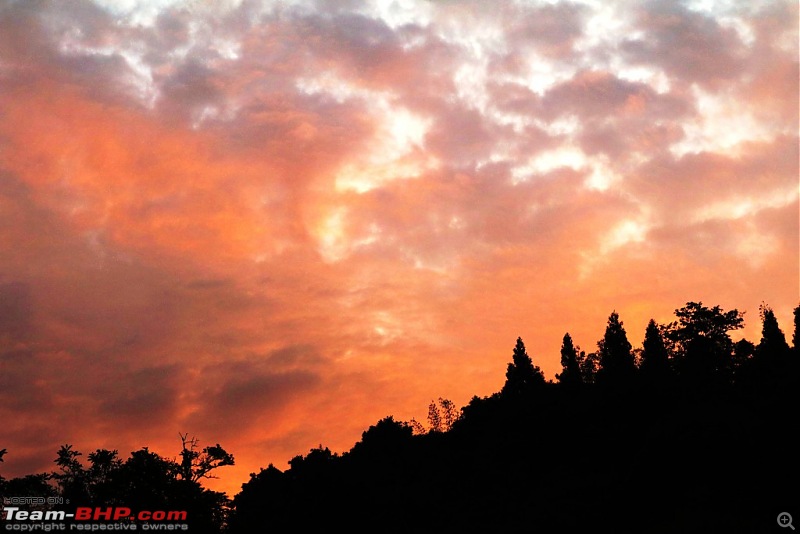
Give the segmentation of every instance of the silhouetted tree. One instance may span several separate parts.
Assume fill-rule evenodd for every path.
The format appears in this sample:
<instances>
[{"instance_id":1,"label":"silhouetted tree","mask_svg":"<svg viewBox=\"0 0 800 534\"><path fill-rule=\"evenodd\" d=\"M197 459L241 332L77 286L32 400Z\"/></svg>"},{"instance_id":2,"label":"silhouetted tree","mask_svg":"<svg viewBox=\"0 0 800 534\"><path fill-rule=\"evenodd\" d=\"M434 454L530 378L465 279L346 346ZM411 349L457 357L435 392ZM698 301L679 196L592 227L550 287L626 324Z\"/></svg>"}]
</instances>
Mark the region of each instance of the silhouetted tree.
<instances>
[{"instance_id":1,"label":"silhouetted tree","mask_svg":"<svg viewBox=\"0 0 800 534\"><path fill-rule=\"evenodd\" d=\"M647 383L654 384L662 384L668 380L671 373L669 354L664 342L661 332L655 320L651 319L646 328L641 355L641 360L640 369L642 377Z\"/></svg>"},{"instance_id":2,"label":"silhouetted tree","mask_svg":"<svg viewBox=\"0 0 800 534\"><path fill-rule=\"evenodd\" d=\"M431 401L428 411L428 422L430 426L430 432L440 432L443 430L442 425L442 419L436 404L434 401Z\"/></svg>"},{"instance_id":3,"label":"silhouetted tree","mask_svg":"<svg viewBox=\"0 0 800 534\"><path fill-rule=\"evenodd\" d=\"M188 433L186 434L180 434L182 445L180 471L180 476L185 480L190 480L196 482L203 478L217 478L209 473L214 470L220 467L234 465L234 457L228 453L218 444L203 448L201 452L197 450L198 440L195 438L188 439Z\"/></svg>"},{"instance_id":4,"label":"silhouetted tree","mask_svg":"<svg viewBox=\"0 0 800 534\"><path fill-rule=\"evenodd\" d=\"M295 519L291 513L295 495L292 490L290 477L270 463L266 469L262 469L256 474L251 472L249 481L244 483L241 490L233 499L234 512L228 525L230 532L242 533L261 532L286 532L297 531L297 526L292 524Z\"/></svg>"},{"instance_id":5,"label":"silhouetted tree","mask_svg":"<svg viewBox=\"0 0 800 534\"><path fill-rule=\"evenodd\" d=\"M181 464L143 448L133 452L116 473L114 486L128 507L135 509L171 509L187 511L190 525L193 532L219 532L225 522L230 502L225 494L204 488L195 480L183 478L185 471Z\"/></svg>"},{"instance_id":6,"label":"silhouetted tree","mask_svg":"<svg viewBox=\"0 0 800 534\"><path fill-rule=\"evenodd\" d=\"M115 483L114 488L116 495L106 495L105 498L112 500L117 497L125 497L126 505L134 509L154 509L158 506L162 507L174 500L174 493L177 488L176 477L179 471L179 465L173 461L163 458L146 447L131 453L129 457L114 474Z\"/></svg>"},{"instance_id":7,"label":"silhouetted tree","mask_svg":"<svg viewBox=\"0 0 800 534\"><path fill-rule=\"evenodd\" d=\"M112 473L118 469L122 464L122 460L118 458L118 450L98 449L87 456L90 463L89 475L93 482L101 482L109 479Z\"/></svg>"},{"instance_id":8,"label":"silhouetted tree","mask_svg":"<svg viewBox=\"0 0 800 534\"><path fill-rule=\"evenodd\" d=\"M733 382L739 385L752 386L754 378L754 355L756 351L755 345L748 340L743 338L734 343L733 350Z\"/></svg>"},{"instance_id":9,"label":"silhouetted tree","mask_svg":"<svg viewBox=\"0 0 800 534\"><path fill-rule=\"evenodd\" d=\"M544 375L539 367L533 365L531 357L527 354L523 340L519 336L513 351L512 362L508 364L506 375L506 381L502 389L501 394L508 396L516 396L529 393L545 383Z\"/></svg>"},{"instance_id":10,"label":"silhouetted tree","mask_svg":"<svg viewBox=\"0 0 800 534\"><path fill-rule=\"evenodd\" d=\"M50 483L51 475L48 473L38 473L7 479L0 475L0 523L3 523L3 507L5 497L34 497L38 499L52 497L56 496L56 488ZM25 506L27 511L46 510L50 508L46 502L44 503L31 503ZM7 449L0 449L0 463L4 462L4 457L7 452Z\"/></svg>"},{"instance_id":11,"label":"silhouetted tree","mask_svg":"<svg viewBox=\"0 0 800 534\"><path fill-rule=\"evenodd\" d=\"M408 423L416 434L425 434L431 432L445 432L449 431L460 417L459 411L451 400L439 397L437 401L432 401L429 405L427 418L429 427L427 429L413 417Z\"/></svg>"},{"instance_id":12,"label":"silhouetted tree","mask_svg":"<svg viewBox=\"0 0 800 534\"><path fill-rule=\"evenodd\" d=\"M776 317L772 308L763 303L759 308L759 314L762 321L762 338L757 348L758 352L764 353L774 358L784 358L788 352L789 348L784 334L780 328Z\"/></svg>"},{"instance_id":13,"label":"silhouetted tree","mask_svg":"<svg viewBox=\"0 0 800 534\"><path fill-rule=\"evenodd\" d=\"M338 454L333 453L328 447L324 447L320 444L317 448L312 448L306 456L299 455L289 460L292 476L306 479L324 476L328 476L332 463L339 458Z\"/></svg>"},{"instance_id":14,"label":"silhouetted tree","mask_svg":"<svg viewBox=\"0 0 800 534\"><path fill-rule=\"evenodd\" d=\"M678 374L686 384L696 386L725 383L730 381L732 370L732 357L733 343L728 332L744 327L741 312L735 309L725 312L718 306L711 308L703 306L701 302L688 302L685 306L674 311L678 320L669 324L665 329L665 337L673 343Z\"/></svg>"},{"instance_id":15,"label":"silhouetted tree","mask_svg":"<svg viewBox=\"0 0 800 534\"><path fill-rule=\"evenodd\" d=\"M794 310L794 322L793 343L793 347L796 351L800 352L800 304Z\"/></svg>"},{"instance_id":16,"label":"silhouetted tree","mask_svg":"<svg viewBox=\"0 0 800 534\"><path fill-rule=\"evenodd\" d=\"M423 435L428 433L428 429L424 425L414 418L409 420L408 424L412 429L412 433L415 435Z\"/></svg>"},{"instance_id":17,"label":"silhouetted tree","mask_svg":"<svg viewBox=\"0 0 800 534\"><path fill-rule=\"evenodd\" d=\"M780 375L787 371L791 350L779 325L773 310L763 302L759 308L759 315L762 322L762 337L755 349L755 354L753 358L753 370L758 375L757 380L763 383L768 383L780 379Z\"/></svg>"},{"instance_id":18,"label":"silhouetted tree","mask_svg":"<svg viewBox=\"0 0 800 534\"><path fill-rule=\"evenodd\" d=\"M631 345L627 338L627 334L617 313L613 311L609 317L604 337L598 343L599 367L597 374L597 382L601 384L615 386L630 384L636 372L636 367Z\"/></svg>"},{"instance_id":19,"label":"silhouetted tree","mask_svg":"<svg viewBox=\"0 0 800 534\"><path fill-rule=\"evenodd\" d=\"M597 372L599 365L599 358L596 352L585 354L582 350L581 365L581 371L582 381L587 384L595 384Z\"/></svg>"},{"instance_id":20,"label":"silhouetted tree","mask_svg":"<svg viewBox=\"0 0 800 534\"><path fill-rule=\"evenodd\" d=\"M386 453L391 454L403 447L409 442L413 435L413 428L405 422L397 421L391 416L387 416L376 423L363 432L361 441L355 444L351 452L355 455L363 454L370 455L378 453Z\"/></svg>"},{"instance_id":21,"label":"silhouetted tree","mask_svg":"<svg viewBox=\"0 0 800 534\"><path fill-rule=\"evenodd\" d=\"M460 418L460 410L458 409L453 401L439 397L438 403L445 432L451 430L455 424Z\"/></svg>"},{"instance_id":22,"label":"silhouetted tree","mask_svg":"<svg viewBox=\"0 0 800 534\"><path fill-rule=\"evenodd\" d=\"M561 357L562 372L555 375L559 383L567 387L574 387L582 383L583 379L581 369L581 362L578 350L574 345L573 341L569 333L565 333L563 339L560 353Z\"/></svg>"},{"instance_id":23,"label":"silhouetted tree","mask_svg":"<svg viewBox=\"0 0 800 534\"><path fill-rule=\"evenodd\" d=\"M90 504L91 500L89 485L90 481L88 472L86 471L78 458L83 454L73 449L71 444L66 444L61 446L57 453L57 457L54 461L60 469L52 474L52 478L57 482L60 494L63 498L68 499L72 502Z\"/></svg>"},{"instance_id":24,"label":"silhouetted tree","mask_svg":"<svg viewBox=\"0 0 800 534\"><path fill-rule=\"evenodd\" d=\"M3 499L6 497L29 497L42 498L55 497L57 494L56 488L50 483L50 474L46 473L41 473L37 474L31 474L6 480L0 477L0 525L2 521ZM26 510L30 511L37 510L46 510L52 507L46 503L35 503L26 505Z\"/></svg>"},{"instance_id":25,"label":"silhouetted tree","mask_svg":"<svg viewBox=\"0 0 800 534\"><path fill-rule=\"evenodd\" d=\"M59 449L55 462L59 469L51 475L43 475L38 478L18 482L37 485L51 478L56 482L56 490L60 496L79 506L124 506L136 510L183 510L187 512L192 531L203 533L219 533L224 526L231 502L224 493L203 488L198 480L211 477L210 472L220 467L234 464L233 456L229 454L219 445L204 448L201 452L196 450L197 439L187 440L187 435L181 435L183 446L180 463L162 457L146 448L133 452L125 462L121 461L116 450L98 449L88 455L89 467L85 468L80 461L81 453L73 449L71 445L64 445Z\"/></svg>"},{"instance_id":26,"label":"silhouetted tree","mask_svg":"<svg viewBox=\"0 0 800 534\"><path fill-rule=\"evenodd\" d=\"M91 504L97 506L117 504L123 504L114 502L113 498L119 496L114 485L117 483L116 477L123 463L119 457L117 450L98 449L93 452L88 454L89 467L86 473L88 480L89 492L91 500Z\"/></svg>"}]
</instances>

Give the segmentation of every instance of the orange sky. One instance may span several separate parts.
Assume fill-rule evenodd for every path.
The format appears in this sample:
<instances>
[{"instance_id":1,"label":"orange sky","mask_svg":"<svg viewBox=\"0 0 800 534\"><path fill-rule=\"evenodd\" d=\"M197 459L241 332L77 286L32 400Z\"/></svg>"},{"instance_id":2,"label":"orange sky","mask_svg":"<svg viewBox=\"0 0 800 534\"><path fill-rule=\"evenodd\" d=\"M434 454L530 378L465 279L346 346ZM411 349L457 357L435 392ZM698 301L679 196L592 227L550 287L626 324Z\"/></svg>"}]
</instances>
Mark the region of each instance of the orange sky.
<instances>
[{"instance_id":1,"label":"orange sky","mask_svg":"<svg viewBox=\"0 0 800 534\"><path fill-rule=\"evenodd\" d=\"M433 2L87 1L64 2L0 0L0 428L0 447L9 449L1 474L8 477L51 469L58 445L69 442L86 454L97 448L118 449L123 457L144 445L168 457L178 454L180 431L225 447L238 460L212 485L233 495L251 472L272 463L283 470L290 458L320 444L340 453L350 448L368 426L384 416L424 420L431 399L448 397L458 405L499 390L517 335L549 379L559 370L559 347L565 331L587 352L594 349L612 309L618 311L634 346L640 346L648 319L670 322L674 309L691 300L746 311L744 337L759 342L758 305L770 304L788 336L800 293L798 187L798 5L792 1L603 2Z\"/></svg>"}]
</instances>

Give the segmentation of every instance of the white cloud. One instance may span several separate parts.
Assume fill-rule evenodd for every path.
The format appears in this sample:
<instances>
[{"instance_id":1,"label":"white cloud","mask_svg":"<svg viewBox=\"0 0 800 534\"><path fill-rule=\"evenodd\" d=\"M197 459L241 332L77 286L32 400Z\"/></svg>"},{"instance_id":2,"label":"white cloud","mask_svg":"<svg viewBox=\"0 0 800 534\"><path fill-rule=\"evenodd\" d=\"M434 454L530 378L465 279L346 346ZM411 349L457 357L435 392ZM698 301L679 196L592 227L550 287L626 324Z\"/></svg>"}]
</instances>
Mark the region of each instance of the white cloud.
<instances>
[{"instance_id":1,"label":"white cloud","mask_svg":"<svg viewBox=\"0 0 800 534\"><path fill-rule=\"evenodd\" d=\"M698 112L695 117L682 123L685 135L680 141L670 146L670 150L677 158L689 153L712 152L735 153L739 145L751 141L770 142L777 133L773 126L758 119L747 103L742 101L741 95L722 91L711 93L693 85L692 90Z\"/></svg>"},{"instance_id":2,"label":"white cloud","mask_svg":"<svg viewBox=\"0 0 800 534\"><path fill-rule=\"evenodd\" d=\"M800 194L799 188L795 185L787 189L778 189L755 196L735 196L712 203L699 209L695 214L692 220L693 223L700 223L711 220L738 219L753 215L758 212L765 209L785 207L797 201Z\"/></svg>"}]
</instances>

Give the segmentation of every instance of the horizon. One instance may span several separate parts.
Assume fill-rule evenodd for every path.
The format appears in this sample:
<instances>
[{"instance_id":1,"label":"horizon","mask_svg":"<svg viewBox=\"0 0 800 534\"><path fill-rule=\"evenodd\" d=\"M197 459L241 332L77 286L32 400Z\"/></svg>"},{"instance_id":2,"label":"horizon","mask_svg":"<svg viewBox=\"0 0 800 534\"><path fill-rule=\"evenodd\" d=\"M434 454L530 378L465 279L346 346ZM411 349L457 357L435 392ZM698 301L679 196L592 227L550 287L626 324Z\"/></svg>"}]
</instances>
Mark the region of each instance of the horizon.
<instances>
[{"instance_id":1,"label":"horizon","mask_svg":"<svg viewBox=\"0 0 800 534\"><path fill-rule=\"evenodd\" d=\"M256 0L83 0L73 3L0 1L0 419L5 478L52 469L57 448L68 442L85 455L98 448L118 449L121 457L144 446L168 458L179 454L178 434L188 432L204 446L219 443L237 459L206 486L235 494L250 474L271 463L283 471L291 458L320 445L344 453L381 417L423 420L429 402L443 396L458 406L500 390L517 336L549 380L560 370L559 349L565 332L587 353L594 351L612 311L618 312L632 346L641 347L647 321L671 322L674 311L690 301L745 312L745 327L732 338L760 341L759 304L770 305L791 344L792 311L800 302L800 155L798 149L798 4L787 0L751 2L503 2L488 8L477 2L275 2Z\"/></svg>"}]
</instances>

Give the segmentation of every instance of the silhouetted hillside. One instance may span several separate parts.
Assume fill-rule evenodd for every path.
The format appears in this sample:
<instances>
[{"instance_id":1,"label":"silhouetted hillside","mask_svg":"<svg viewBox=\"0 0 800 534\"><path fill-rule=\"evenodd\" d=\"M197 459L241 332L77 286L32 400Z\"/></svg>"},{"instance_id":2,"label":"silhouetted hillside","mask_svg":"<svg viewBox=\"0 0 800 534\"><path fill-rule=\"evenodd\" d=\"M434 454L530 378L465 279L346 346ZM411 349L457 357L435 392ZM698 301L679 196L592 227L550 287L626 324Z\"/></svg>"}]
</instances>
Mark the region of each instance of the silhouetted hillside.
<instances>
[{"instance_id":1,"label":"silhouetted hillside","mask_svg":"<svg viewBox=\"0 0 800 534\"><path fill-rule=\"evenodd\" d=\"M741 314L689 302L669 325L649 325L643 351L636 357L618 315L612 312L604 338L598 342L598 354L580 354L566 335L562 354L563 371L557 383L545 382L518 338L501 392L486 398L474 397L448 431L419 434L419 427L387 417L365 431L360 442L341 456L321 447L293 459L285 472L271 466L252 476L235 499L230 532L272 532L340 528L345 531L416 532L575 532L601 529L605 532L769 532L778 529L776 514L797 509L797 442L786 430L788 421L795 421L798 402L798 349L789 349L769 307L763 307L764 339L748 354L736 353L728 332L741 326Z\"/></svg>"},{"instance_id":2,"label":"silhouetted hillside","mask_svg":"<svg viewBox=\"0 0 800 534\"><path fill-rule=\"evenodd\" d=\"M641 349L634 349L618 313L612 312L596 352L584 353L566 333L560 354L564 370L548 383L519 338L512 350L503 388L491 396L473 399L459 411L450 401L441 398L429 406L428 425L385 417L366 430L351 450L339 455L322 446L292 459L284 472L272 465L252 475L233 500L203 488L200 481L216 468L233 463L233 457L218 445L201 450L184 434L180 460L168 460L142 448L123 462L114 451L98 450L88 455L89 467L83 465L69 445L58 451L58 471L7 480L0 477L0 495L63 497L86 506L127 506L135 509L186 510L192 532L305 532L323 529L350 532L623 532L652 533L765 532L782 531L775 518L781 512L799 513L797 425L800 305L795 312L793 347L789 346L770 307L761 306L762 337L757 345L746 340L733 343L728 333L742 326L742 314L691 302L676 311L676 321L663 325L648 323Z\"/></svg>"}]
</instances>

